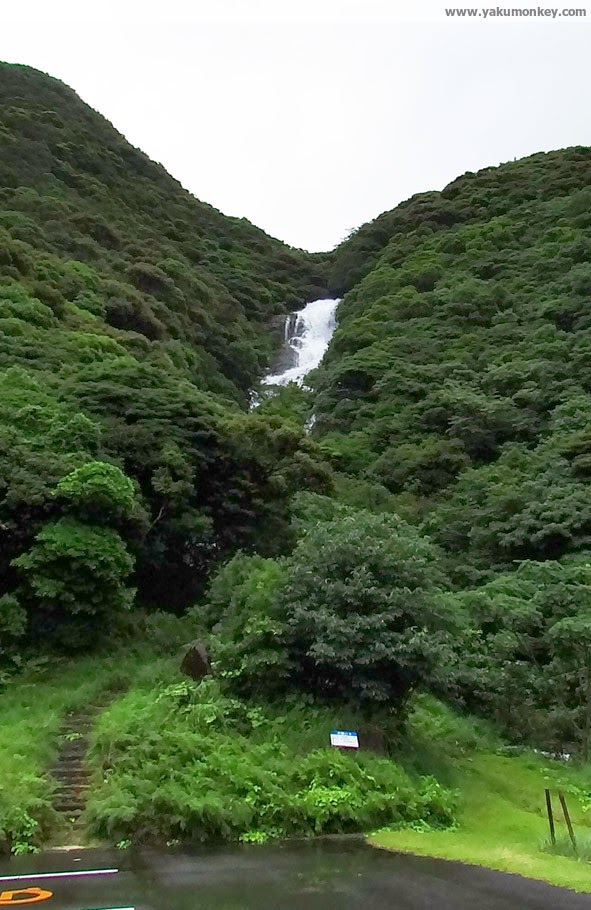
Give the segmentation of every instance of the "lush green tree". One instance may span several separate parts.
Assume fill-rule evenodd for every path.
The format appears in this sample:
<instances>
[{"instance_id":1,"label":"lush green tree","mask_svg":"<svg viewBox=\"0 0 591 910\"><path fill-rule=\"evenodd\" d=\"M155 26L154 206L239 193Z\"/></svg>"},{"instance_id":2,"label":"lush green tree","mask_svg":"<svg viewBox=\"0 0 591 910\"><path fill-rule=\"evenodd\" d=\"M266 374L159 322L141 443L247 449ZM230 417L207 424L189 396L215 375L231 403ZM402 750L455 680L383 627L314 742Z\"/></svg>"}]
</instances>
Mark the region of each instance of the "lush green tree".
<instances>
[{"instance_id":1,"label":"lush green tree","mask_svg":"<svg viewBox=\"0 0 591 910\"><path fill-rule=\"evenodd\" d=\"M85 463L61 479L56 486L56 494L66 511L76 515L81 519L101 524L122 526L140 520L141 514L137 498L137 492L132 481L116 466L106 462L95 461Z\"/></svg>"},{"instance_id":2,"label":"lush green tree","mask_svg":"<svg viewBox=\"0 0 591 910\"><path fill-rule=\"evenodd\" d=\"M406 490L424 495L430 495L447 487L463 469L470 465L470 459L462 443L457 441L432 435L425 437L416 443L410 442L391 446L379 457L373 466L373 473L390 489L394 491Z\"/></svg>"},{"instance_id":3,"label":"lush green tree","mask_svg":"<svg viewBox=\"0 0 591 910\"><path fill-rule=\"evenodd\" d=\"M20 640L25 633L27 620L26 613L14 595L3 594L0 598L0 682L3 682L3 668L17 666L20 661Z\"/></svg>"},{"instance_id":4,"label":"lush green tree","mask_svg":"<svg viewBox=\"0 0 591 910\"><path fill-rule=\"evenodd\" d=\"M21 602L27 605L32 638L38 642L51 642L67 650L87 648L110 632L118 614L131 607L135 591L128 585L134 562L121 537L114 529L84 524L72 518L62 518L43 527L29 551L12 561L22 579Z\"/></svg>"},{"instance_id":5,"label":"lush green tree","mask_svg":"<svg viewBox=\"0 0 591 910\"><path fill-rule=\"evenodd\" d=\"M446 595L447 601L464 612L466 624L455 646L455 670L449 672L446 692L461 699L465 705L493 717L504 731L520 741L533 742L541 748L567 752L575 749L588 756L591 746L591 564L585 556L563 562L522 562L516 571L500 575L480 588Z\"/></svg>"},{"instance_id":6,"label":"lush green tree","mask_svg":"<svg viewBox=\"0 0 591 910\"><path fill-rule=\"evenodd\" d=\"M0 593L13 591L15 578L9 562L29 546L42 523L58 513L59 508L55 495L55 487L59 480L83 462L95 456L100 444L100 429L96 423L75 409L60 402L50 381L44 383L19 366L0 372Z\"/></svg>"},{"instance_id":7,"label":"lush green tree","mask_svg":"<svg viewBox=\"0 0 591 910\"><path fill-rule=\"evenodd\" d=\"M409 694L417 685L426 684L437 675L445 648L445 630L453 627L453 613L442 609L440 593L445 581L431 544L400 518L359 511L315 524L300 541L288 563L286 583L279 596L279 604L285 618L290 654L294 662L297 685L322 696L358 700L368 706L388 704L395 708L402 707Z\"/></svg>"},{"instance_id":8,"label":"lush green tree","mask_svg":"<svg viewBox=\"0 0 591 910\"><path fill-rule=\"evenodd\" d=\"M206 611L195 610L195 616L214 628L211 644L213 657L221 675L241 695L262 695L274 697L285 690L290 674L290 659L287 648L285 621L278 606L278 595L285 583L286 569L282 561L239 553L228 562L215 577L208 591Z\"/></svg>"}]
</instances>

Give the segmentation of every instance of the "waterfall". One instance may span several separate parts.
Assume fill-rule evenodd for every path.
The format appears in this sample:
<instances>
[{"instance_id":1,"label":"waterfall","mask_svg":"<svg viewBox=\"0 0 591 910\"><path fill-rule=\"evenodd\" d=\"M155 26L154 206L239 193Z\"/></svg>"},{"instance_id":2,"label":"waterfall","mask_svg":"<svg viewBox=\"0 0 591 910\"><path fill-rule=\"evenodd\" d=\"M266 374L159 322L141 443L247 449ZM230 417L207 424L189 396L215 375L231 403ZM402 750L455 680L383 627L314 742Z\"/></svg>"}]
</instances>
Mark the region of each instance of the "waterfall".
<instances>
[{"instance_id":1,"label":"waterfall","mask_svg":"<svg viewBox=\"0 0 591 910\"><path fill-rule=\"evenodd\" d=\"M285 385L291 382L295 382L301 385L307 373L316 368L320 363L327 349L336 326L335 313L340 300L336 299L319 299L309 303L301 310L286 317L285 328L285 344L282 360L283 369L266 376L263 380L264 385Z\"/></svg>"}]
</instances>

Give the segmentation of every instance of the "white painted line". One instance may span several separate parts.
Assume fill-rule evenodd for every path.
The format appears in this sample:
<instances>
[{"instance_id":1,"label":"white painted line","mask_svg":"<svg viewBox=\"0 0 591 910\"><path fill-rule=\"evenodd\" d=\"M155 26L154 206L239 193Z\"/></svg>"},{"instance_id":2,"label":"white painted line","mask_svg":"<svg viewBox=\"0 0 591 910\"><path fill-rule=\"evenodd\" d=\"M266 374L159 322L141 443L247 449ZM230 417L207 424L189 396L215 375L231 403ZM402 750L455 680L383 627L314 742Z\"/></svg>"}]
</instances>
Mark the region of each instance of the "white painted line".
<instances>
[{"instance_id":1,"label":"white painted line","mask_svg":"<svg viewBox=\"0 0 591 910\"><path fill-rule=\"evenodd\" d=\"M52 872L32 874L8 876L0 876L0 882L15 881L36 880L69 877L76 877L98 875L109 875L118 873L118 869L114 868L112 869L86 870L79 870L59 872Z\"/></svg>"}]
</instances>

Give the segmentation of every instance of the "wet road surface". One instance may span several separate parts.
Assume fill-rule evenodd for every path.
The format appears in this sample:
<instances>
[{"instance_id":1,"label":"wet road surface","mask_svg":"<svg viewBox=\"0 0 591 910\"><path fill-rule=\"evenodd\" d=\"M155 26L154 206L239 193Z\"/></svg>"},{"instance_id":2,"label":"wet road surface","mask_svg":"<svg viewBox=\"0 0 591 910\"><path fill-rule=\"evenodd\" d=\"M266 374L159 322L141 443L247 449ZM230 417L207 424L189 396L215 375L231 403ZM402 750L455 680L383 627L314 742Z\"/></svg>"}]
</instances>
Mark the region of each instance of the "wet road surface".
<instances>
[{"instance_id":1,"label":"wet road surface","mask_svg":"<svg viewBox=\"0 0 591 910\"><path fill-rule=\"evenodd\" d=\"M310 842L197 850L193 852L149 850L127 851L92 850L57 853L0 861L0 876L41 875L47 872L117 868L119 872L106 875L0 881L0 892L14 890L13 906L26 907L30 904L15 903L27 888L53 892L52 897L32 905L41 910L93 910L117 908L128 910L282 910L468 910L591 910L591 895L581 895L516 876L440 860L393 854L371 848L358 840Z\"/></svg>"}]
</instances>

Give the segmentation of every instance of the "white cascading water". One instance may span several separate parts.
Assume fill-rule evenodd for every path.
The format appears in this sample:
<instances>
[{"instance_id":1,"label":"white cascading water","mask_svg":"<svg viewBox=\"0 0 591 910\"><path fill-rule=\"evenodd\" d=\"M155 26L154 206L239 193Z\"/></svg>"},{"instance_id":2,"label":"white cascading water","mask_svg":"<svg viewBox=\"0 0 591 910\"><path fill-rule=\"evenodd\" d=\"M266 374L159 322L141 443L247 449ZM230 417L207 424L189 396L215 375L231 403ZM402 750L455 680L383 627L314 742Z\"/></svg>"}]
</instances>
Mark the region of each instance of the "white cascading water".
<instances>
[{"instance_id":1,"label":"white cascading water","mask_svg":"<svg viewBox=\"0 0 591 910\"><path fill-rule=\"evenodd\" d=\"M266 385L286 385L291 382L302 384L305 376L319 365L328 347L336 326L335 313L340 300L336 299L319 299L309 303L301 310L287 317L285 325L285 341L289 364L283 371L267 375L262 382Z\"/></svg>"}]
</instances>

